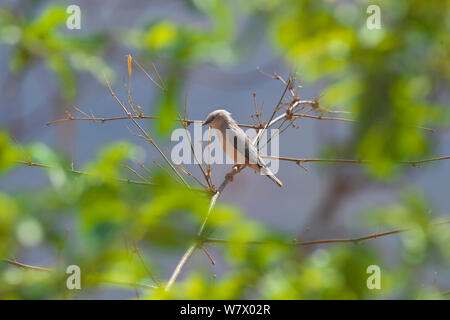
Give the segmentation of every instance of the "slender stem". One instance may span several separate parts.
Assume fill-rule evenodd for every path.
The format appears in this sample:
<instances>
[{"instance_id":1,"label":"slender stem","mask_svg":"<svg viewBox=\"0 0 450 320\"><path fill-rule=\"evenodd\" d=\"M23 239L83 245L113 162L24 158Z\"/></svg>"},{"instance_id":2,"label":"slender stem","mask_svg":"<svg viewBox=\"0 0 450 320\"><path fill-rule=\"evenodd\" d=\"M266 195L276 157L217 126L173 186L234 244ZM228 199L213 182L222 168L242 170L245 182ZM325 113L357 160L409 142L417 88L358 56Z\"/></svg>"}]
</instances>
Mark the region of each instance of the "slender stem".
<instances>
[{"instance_id":1,"label":"slender stem","mask_svg":"<svg viewBox=\"0 0 450 320\"><path fill-rule=\"evenodd\" d=\"M138 181L129 179L113 177L105 177L100 175L96 175L91 173L66 168L62 168L66 171L78 175L87 176L91 177L107 179L115 181L138 185L152 186L155 184L153 183L142 181ZM27 161L19 160L17 160L16 163L25 165L31 167L38 167L46 169L50 169L54 168L54 167L44 164Z\"/></svg>"},{"instance_id":2,"label":"slender stem","mask_svg":"<svg viewBox=\"0 0 450 320\"><path fill-rule=\"evenodd\" d=\"M191 245L188 249L184 254L177 265L168 282L165 288L165 291L169 291L177 279L183 268L193 254L198 244L196 243L192 245Z\"/></svg>"},{"instance_id":3,"label":"slender stem","mask_svg":"<svg viewBox=\"0 0 450 320\"><path fill-rule=\"evenodd\" d=\"M355 123L358 121L351 119L342 118L332 117L325 117L321 115L317 116L318 115L311 115L303 113L299 114L296 114L292 115L293 117L298 118L308 118L320 120L331 120L335 121L348 122Z\"/></svg>"},{"instance_id":4,"label":"slender stem","mask_svg":"<svg viewBox=\"0 0 450 320\"><path fill-rule=\"evenodd\" d=\"M186 187L190 188L189 184L186 182L182 176L169 160L165 154L163 153L159 147L150 136L148 132L143 129L142 127L131 114L125 106L116 95L111 86L108 80L105 77L105 81L109 91L111 95L121 107L127 116L135 125L146 138L149 143L151 143L164 159L169 166L174 172L177 176L186 186Z\"/></svg>"},{"instance_id":5,"label":"slender stem","mask_svg":"<svg viewBox=\"0 0 450 320\"><path fill-rule=\"evenodd\" d=\"M234 166L232 171L226 175L224 180L215 193L211 198L207 214L203 221L201 226L197 234L200 240L210 215L215 205L217 200L229 182L232 181L233 176L237 174L246 167L242 165L240 166ZM178 263L169 280L165 288L165 291L169 291L177 279L181 272L184 267L191 257L197 247L198 247L202 244L198 241L191 245L184 254Z\"/></svg>"},{"instance_id":6,"label":"slender stem","mask_svg":"<svg viewBox=\"0 0 450 320\"><path fill-rule=\"evenodd\" d=\"M250 245L262 245L270 242L264 241L245 241L239 242L220 239L208 238L204 239L201 239L201 243L198 242L190 246L178 263L165 289L168 292L177 279L182 270L194 252L197 247L201 247L202 243L218 243L233 244L231 243ZM404 228L370 235L357 238L341 239L328 239L324 240L302 241L294 241L288 245L299 246L316 245L320 244L337 243L357 243L390 235L410 231L412 228ZM441 222L435 223L433 224L436 225L450 224L450 220ZM220 193L216 193L217 197L211 199L211 204L216 201ZM203 224L200 232L202 231L209 215L208 214Z\"/></svg>"},{"instance_id":7,"label":"slender stem","mask_svg":"<svg viewBox=\"0 0 450 320\"><path fill-rule=\"evenodd\" d=\"M287 245L298 246L317 245L321 244L340 243L357 243L390 235L406 232L412 230L412 228L403 228L390 231L378 233L361 237L356 238L334 239L317 240L309 241L299 241L295 240L289 243L284 243ZM221 239L211 238L207 238L202 241L208 243L232 244L255 245L263 245L271 242L265 241L233 241ZM432 224L436 226L439 225L450 224L450 220L440 222Z\"/></svg>"},{"instance_id":8,"label":"slender stem","mask_svg":"<svg viewBox=\"0 0 450 320\"><path fill-rule=\"evenodd\" d=\"M300 164L310 162L319 162L342 163L366 164L371 163L369 160L347 159L321 159L315 158L317 159L300 158L280 157L265 155L260 155L264 158L275 159L285 161L294 162ZM414 160L408 161L398 161L399 164L404 164L411 165L415 166L419 164L450 159L450 156L441 156L443 157L438 157L427 159Z\"/></svg>"},{"instance_id":9,"label":"slender stem","mask_svg":"<svg viewBox=\"0 0 450 320\"><path fill-rule=\"evenodd\" d=\"M21 263L14 260L7 259L1 258L0 261L4 262L17 267L21 268L25 270L29 270L43 272L51 272L54 270L46 268L34 266Z\"/></svg>"},{"instance_id":10,"label":"slender stem","mask_svg":"<svg viewBox=\"0 0 450 320\"><path fill-rule=\"evenodd\" d=\"M265 126L260 130L258 132L253 142L256 146L257 145L264 132L271 126L275 123L280 120L286 116L286 114L282 115L277 118L279 120L274 119L274 118L276 114L279 110L285 95L288 89L290 84L290 79L286 84L283 92L269 120Z\"/></svg>"},{"instance_id":11,"label":"slender stem","mask_svg":"<svg viewBox=\"0 0 450 320\"><path fill-rule=\"evenodd\" d=\"M46 125L51 125L71 121L91 121L95 123L100 123L100 124L111 121L118 120L127 120L131 118L134 119L147 119L156 120L161 118L159 116L155 116L141 115L136 116L130 115L132 116L102 117L91 117L93 116L85 117L74 117L70 115L68 117L61 119L54 120L46 123ZM196 123L204 123L200 120L190 120L188 119L184 120L176 119L174 121L183 122L189 125ZM262 128L258 125L244 124L238 124L240 127L258 129Z\"/></svg>"},{"instance_id":12,"label":"slender stem","mask_svg":"<svg viewBox=\"0 0 450 320\"><path fill-rule=\"evenodd\" d=\"M142 255L140 251L135 242L133 242L134 249L133 251L138 257L142 265L146 271L149 275L152 280L157 286L158 287L160 287L160 281L155 278L152 271L150 269L146 264Z\"/></svg>"},{"instance_id":13,"label":"slender stem","mask_svg":"<svg viewBox=\"0 0 450 320\"><path fill-rule=\"evenodd\" d=\"M57 271L54 269L46 268L42 267L34 266L18 262L14 260L8 259L0 258L0 262L1 261L19 268L26 270L51 273ZM156 289L157 287L158 286L154 286L145 284L126 281L114 280L100 278L97 282L102 283L107 283L126 286L137 287L147 289Z\"/></svg>"},{"instance_id":14,"label":"slender stem","mask_svg":"<svg viewBox=\"0 0 450 320\"><path fill-rule=\"evenodd\" d=\"M104 279L100 279L98 282L102 283L113 284L117 285L135 287L145 289L156 289L159 287L155 286L141 283L127 281L113 280Z\"/></svg>"}]
</instances>

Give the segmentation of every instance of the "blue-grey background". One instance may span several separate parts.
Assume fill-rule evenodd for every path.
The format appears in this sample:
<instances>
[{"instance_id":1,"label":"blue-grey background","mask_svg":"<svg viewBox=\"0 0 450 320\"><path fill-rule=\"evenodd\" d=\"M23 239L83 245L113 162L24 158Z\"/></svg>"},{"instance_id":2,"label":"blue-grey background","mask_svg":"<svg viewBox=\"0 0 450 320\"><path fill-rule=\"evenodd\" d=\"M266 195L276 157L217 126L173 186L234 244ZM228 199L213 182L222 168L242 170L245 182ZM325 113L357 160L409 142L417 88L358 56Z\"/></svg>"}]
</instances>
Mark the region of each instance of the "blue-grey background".
<instances>
[{"instance_id":1,"label":"blue-grey background","mask_svg":"<svg viewBox=\"0 0 450 320\"><path fill-rule=\"evenodd\" d=\"M360 177L365 175L364 165L332 165L306 164L308 172L292 163L280 163L280 169L277 175L286 186L281 189L247 169L228 186L219 201L238 206L249 216L271 226L282 229L294 239L308 229L304 239L316 239L358 237L374 231L361 227L360 213L365 209L394 202L400 191L407 187L416 188L424 192L433 206L433 216L443 216L450 213L450 161L440 161L409 169L406 175L393 182L375 182ZM36 64L26 72L21 81L15 82L6 63L11 53L3 44L0 48L0 127L8 127L19 143L42 142L60 150L73 159L75 167L80 167L94 156L99 148L118 139L131 141L145 149L145 163L151 166L152 158L160 158L152 146L130 134L127 121L113 121L102 124L83 121L46 126L46 122L64 117L63 110L69 110L74 115L75 111L57 97L59 86L55 78L43 64ZM258 104L264 104L264 117L266 121L283 90L282 84L260 74L257 68L287 76L292 66L285 63L263 34L244 60L230 66L200 65L189 70L185 81L188 85L188 115L190 119L202 120L211 111L219 107L227 108L240 123L250 123L253 110L252 94L256 93ZM88 0L66 2L80 5L82 12L82 30L65 31L69 34L82 34L97 31L110 32L112 37L119 37L121 33L112 31L141 25L152 17L164 17L194 22L207 27L208 23L191 14L182 1L113 1ZM298 129L289 129L280 139L280 156L307 158L321 157L320 152L324 146L342 143L350 133L352 124L301 118ZM78 77L79 88L75 105L85 111L91 111L98 117L122 115L122 111L109 94L106 87L88 74L80 73ZM50 183L41 169L24 167L0 179L0 189L11 192L37 189ZM115 92L125 101L128 76L125 54L139 57L132 48L124 45L115 47L104 57L116 75L113 85ZM143 107L144 114L151 115L157 111L152 103L159 90L136 67L133 72L132 91L134 101ZM439 129L430 134L436 143L435 156L450 155L450 130ZM437 269L431 267L423 271L423 283L429 283L435 280L444 288L450 286L449 268ZM52 256L44 248L23 253L22 259L30 264L47 265L52 263ZM366 245L384 247L384 253L394 261L398 239L394 236L370 242ZM307 99L318 97L324 88L324 84L303 82L300 69L301 97ZM229 165L213 165L213 180L218 185L230 168ZM135 294L107 289L95 297L127 297ZM178 259L177 255L163 258L167 268L161 278L167 278ZM204 258L197 253L188 268L204 266ZM219 276L226 267L217 253L217 265L212 267ZM159 137L160 145L169 148L173 145L167 138ZM41 1L36 11L52 2L61 4L65 1ZM1 0L1 6L17 6L16 1ZM334 200L331 190L343 191L342 197ZM186 166L193 172L198 173L196 166ZM150 121L142 121L144 127L149 127ZM238 18L238 27L246 22ZM349 183L355 179L358 185ZM164 78L164 68L161 73Z\"/></svg>"}]
</instances>

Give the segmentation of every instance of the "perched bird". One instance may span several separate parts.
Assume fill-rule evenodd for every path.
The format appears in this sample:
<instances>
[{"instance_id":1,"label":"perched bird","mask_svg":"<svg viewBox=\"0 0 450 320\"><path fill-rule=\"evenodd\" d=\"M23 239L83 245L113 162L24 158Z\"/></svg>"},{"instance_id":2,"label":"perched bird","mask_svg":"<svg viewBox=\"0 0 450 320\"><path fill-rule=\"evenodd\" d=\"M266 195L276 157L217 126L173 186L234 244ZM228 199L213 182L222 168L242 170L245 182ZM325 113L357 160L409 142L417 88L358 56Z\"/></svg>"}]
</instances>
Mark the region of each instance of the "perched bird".
<instances>
[{"instance_id":1,"label":"perched bird","mask_svg":"<svg viewBox=\"0 0 450 320\"><path fill-rule=\"evenodd\" d=\"M266 165L259 154L258 150L241 128L238 125L229 112L225 110L215 110L208 115L202 126L208 125L216 130L225 152L236 164L246 164L257 172L267 176L279 186L283 186L282 182L276 177Z\"/></svg>"}]
</instances>

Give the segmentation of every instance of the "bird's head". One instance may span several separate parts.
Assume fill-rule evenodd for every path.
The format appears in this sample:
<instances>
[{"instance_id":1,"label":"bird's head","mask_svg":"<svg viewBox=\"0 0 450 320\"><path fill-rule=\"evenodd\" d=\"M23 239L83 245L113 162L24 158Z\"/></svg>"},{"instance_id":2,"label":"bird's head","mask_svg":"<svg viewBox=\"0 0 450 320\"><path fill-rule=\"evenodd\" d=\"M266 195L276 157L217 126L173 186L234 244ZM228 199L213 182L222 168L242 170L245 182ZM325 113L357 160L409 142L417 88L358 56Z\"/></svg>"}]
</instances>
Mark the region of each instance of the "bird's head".
<instances>
[{"instance_id":1,"label":"bird's head","mask_svg":"<svg viewBox=\"0 0 450 320\"><path fill-rule=\"evenodd\" d=\"M231 121L231 113L225 110L221 109L214 111L210 113L202 124L202 126L203 126L207 125L213 128L219 128L225 123L227 123Z\"/></svg>"}]
</instances>

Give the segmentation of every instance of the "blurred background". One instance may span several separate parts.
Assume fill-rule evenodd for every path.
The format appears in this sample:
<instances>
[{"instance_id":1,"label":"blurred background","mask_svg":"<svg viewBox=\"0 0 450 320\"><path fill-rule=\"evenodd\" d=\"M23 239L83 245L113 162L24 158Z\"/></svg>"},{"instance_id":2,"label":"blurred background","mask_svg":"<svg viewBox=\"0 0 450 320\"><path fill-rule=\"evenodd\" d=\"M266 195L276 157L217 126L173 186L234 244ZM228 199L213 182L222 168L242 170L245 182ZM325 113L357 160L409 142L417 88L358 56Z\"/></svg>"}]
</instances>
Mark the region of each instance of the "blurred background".
<instances>
[{"instance_id":1,"label":"blurred background","mask_svg":"<svg viewBox=\"0 0 450 320\"><path fill-rule=\"evenodd\" d=\"M4 261L0 262L0 298L5 299L208 299L446 299L450 288L450 225L435 223L450 220L450 159L410 166L398 162L450 156L449 106L450 48L450 13L447 1L339 1L263 0L79 1L0 1L0 258L52 269L51 273L23 269ZM252 124L253 92L267 122L283 91L284 84L261 74L258 70L297 78L296 88L301 99L319 99L322 115L355 119L357 123L302 118L279 139L281 157L370 160L370 164L306 163L307 171L293 163L281 162L277 176L285 183L283 189L245 169L224 191L210 220L211 238L245 241L262 240L264 245L204 244L215 264L198 248L170 292L145 287L167 282L178 261L193 240L210 201L189 176L184 176L193 189L180 186L154 146L130 133L138 131L128 119L107 122L71 121L46 126L46 122L67 117L65 111L83 118L72 106L97 117L124 116L105 85L104 77L109 79L117 96L126 103L128 85L134 105L144 114L159 116L159 120L139 120L164 152L174 146L169 135L177 126L177 110L183 114L186 94L188 119L202 120L216 108L227 108L238 122ZM296 239L309 240L352 238L404 228L410 231L362 242L294 247L282 244ZM130 54L157 80L151 64L156 66L167 90L160 90L134 65L130 82L126 54ZM65 270L70 264L81 267L82 290L67 290ZM81 8L81 29L67 29L67 7L74 4ZM381 289L369 290L366 284L369 265L379 265L381 272ZM380 8L381 28L369 31L367 7L375 3ZM231 165L212 165L212 180L219 186ZM201 178L200 170L193 164L185 168ZM331 110L347 112L336 115Z\"/></svg>"}]
</instances>

